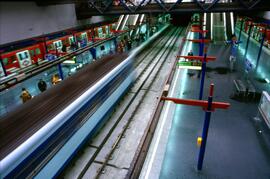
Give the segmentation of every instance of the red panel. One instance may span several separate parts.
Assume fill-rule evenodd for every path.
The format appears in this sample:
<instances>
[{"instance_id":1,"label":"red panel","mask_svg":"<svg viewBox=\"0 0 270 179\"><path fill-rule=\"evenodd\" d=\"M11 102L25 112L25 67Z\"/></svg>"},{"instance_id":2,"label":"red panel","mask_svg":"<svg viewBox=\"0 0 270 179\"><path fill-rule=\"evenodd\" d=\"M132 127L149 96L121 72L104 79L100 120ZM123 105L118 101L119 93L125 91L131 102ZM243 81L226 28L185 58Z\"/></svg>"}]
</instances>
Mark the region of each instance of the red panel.
<instances>
[{"instance_id":1,"label":"red panel","mask_svg":"<svg viewBox=\"0 0 270 179\"><path fill-rule=\"evenodd\" d=\"M171 101L177 104L182 104L194 106L199 106L203 108L203 109L207 109L208 105L208 101L197 100L183 99L176 98L162 97L161 100L164 100ZM218 102L213 102L212 105L212 109L210 110L215 110L216 108L219 109L228 109L230 107L230 103Z\"/></svg>"},{"instance_id":2,"label":"red panel","mask_svg":"<svg viewBox=\"0 0 270 179\"><path fill-rule=\"evenodd\" d=\"M204 60L204 56L177 56L177 58L181 58L181 57L186 59L193 60L198 60L203 61ZM207 61L205 62L212 61L216 60L216 57L212 56L207 56L205 60Z\"/></svg>"},{"instance_id":3,"label":"red panel","mask_svg":"<svg viewBox=\"0 0 270 179\"><path fill-rule=\"evenodd\" d=\"M209 39L182 39L185 40L190 41L196 43L209 43L212 41Z\"/></svg>"}]
</instances>

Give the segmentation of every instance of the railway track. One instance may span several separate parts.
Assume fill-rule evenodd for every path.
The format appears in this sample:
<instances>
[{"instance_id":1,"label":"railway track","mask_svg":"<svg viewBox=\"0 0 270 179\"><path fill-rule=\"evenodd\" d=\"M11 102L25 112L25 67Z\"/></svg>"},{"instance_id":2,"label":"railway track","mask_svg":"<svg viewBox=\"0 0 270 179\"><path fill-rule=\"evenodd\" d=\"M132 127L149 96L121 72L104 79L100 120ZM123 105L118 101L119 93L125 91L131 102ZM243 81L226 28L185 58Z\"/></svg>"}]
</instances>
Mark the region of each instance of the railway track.
<instances>
[{"instance_id":1,"label":"railway track","mask_svg":"<svg viewBox=\"0 0 270 179\"><path fill-rule=\"evenodd\" d=\"M161 38L154 42L150 49L139 55L135 60L136 80L133 86L116 109L107 122L96 136L88 142L62 174L60 175L65 178L111 178L115 177L120 178L129 178L128 173L133 169L131 165L134 159L140 141L152 121L150 116L156 102L158 103L156 93L163 89L162 83L161 81L165 79L168 72L167 68L174 63L169 60L173 58L179 45L179 37L184 28L179 28L173 27ZM148 103L152 100L152 104Z\"/></svg>"}]
</instances>

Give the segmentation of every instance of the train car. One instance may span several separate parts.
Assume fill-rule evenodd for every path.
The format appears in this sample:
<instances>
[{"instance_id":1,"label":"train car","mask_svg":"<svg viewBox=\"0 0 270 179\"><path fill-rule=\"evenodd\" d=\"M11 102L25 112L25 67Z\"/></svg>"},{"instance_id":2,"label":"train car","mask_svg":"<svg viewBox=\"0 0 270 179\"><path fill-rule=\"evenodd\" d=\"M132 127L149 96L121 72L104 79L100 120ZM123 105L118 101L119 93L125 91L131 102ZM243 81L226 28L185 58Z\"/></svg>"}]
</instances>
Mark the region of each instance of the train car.
<instances>
[{"instance_id":1,"label":"train car","mask_svg":"<svg viewBox=\"0 0 270 179\"><path fill-rule=\"evenodd\" d=\"M1 65L1 69L5 68L8 75L23 68L36 64L41 61L46 59L46 54L55 54L63 52L63 45L68 49L64 51L69 51L71 44L75 44L79 47L83 47L93 42L93 37L95 40L99 39L103 39L111 34L111 32L115 27L115 23L111 24L94 28L79 32L75 32L75 33L70 35L66 35L61 37L43 42L39 42L34 45L30 46L17 50L0 54L1 58L3 62L3 67ZM3 74L2 70L1 70L1 77Z\"/></svg>"},{"instance_id":2,"label":"train car","mask_svg":"<svg viewBox=\"0 0 270 179\"><path fill-rule=\"evenodd\" d=\"M113 108L120 98L127 91L134 81L133 58L125 54L117 54L105 58L94 63L83 69L67 80L46 91L33 99L13 112L8 114L1 119L1 123L4 127L5 131L0 131L5 135L1 139L1 166L0 170L2 178L26 178L34 174L38 178L54 178L61 170L83 144L98 130L108 117L113 110ZM16 125L20 130L15 129ZM35 171L36 166L39 170Z\"/></svg>"},{"instance_id":3,"label":"train car","mask_svg":"<svg viewBox=\"0 0 270 179\"><path fill-rule=\"evenodd\" d=\"M44 58L45 49L43 44L42 43L38 43L38 44L31 46L18 50L13 51L1 54L1 58L3 62L4 67L6 70L8 75L22 68L24 68L32 65L36 63Z\"/></svg>"}]
</instances>

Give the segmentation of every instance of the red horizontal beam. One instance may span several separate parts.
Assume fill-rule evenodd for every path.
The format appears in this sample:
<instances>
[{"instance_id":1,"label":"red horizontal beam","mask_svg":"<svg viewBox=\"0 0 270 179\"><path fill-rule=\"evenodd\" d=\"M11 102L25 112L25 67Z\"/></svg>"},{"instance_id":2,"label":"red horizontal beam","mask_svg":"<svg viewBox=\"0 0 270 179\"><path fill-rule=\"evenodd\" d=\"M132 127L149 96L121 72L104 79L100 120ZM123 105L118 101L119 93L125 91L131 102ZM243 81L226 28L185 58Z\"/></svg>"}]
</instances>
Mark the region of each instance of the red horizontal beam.
<instances>
[{"instance_id":1,"label":"red horizontal beam","mask_svg":"<svg viewBox=\"0 0 270 179\"><path fill-rule=\"evenodd\" d=\"M111 30L111 32L116 33L126 32L126 30Z\"/></svg>"},{"instance_id":2,"label":"red horizontal beam","mask_svg":"<svg viewBox=\"0 0 270 179\"><path fill-rule=\"evenodd\" d=\"M192 27L191 32L205 33L209 31L207 30L203 30L195 28L194 30Z\"/></svg>"},{"instance_id":3,"label":"red horizontal beam","mask_svg":"<svg viewBox=\"0 0 270 179\"><path fill-rule=\"evenodd\" d=\"M182 56L177 56L177 58L183 58L191 60L198 60L203 61L204 60L204 56L184 56L180 55ZM212 61L216 60L216 57L212 56L207 56L205 60L207 61L205 62Z\"/></svg>"},{"instance_id":4,"label":"red horizontal beam","mask_svg":"<svg viewBox=\"0 0 270 179\"><path fill-rule=\"evenodd\" d=\"M208 101L197 100L183 99L175 98L165 97L161 97L161 100L171 101L177 104L182 104L186 105L197 106L201 107L205 110L207 109L208 105ZM212 102L212 106L211 110L220 109L228 109L230 107L230 103L218 102Z\"/></svg>"},{"instance_id":5,"label":"red horizontal beam","mask_svg":"<svg viewBox=\"0 0 270 179\"><path fill-rule=\"evenodd\" d=\"M190 41L196 43L210 43L211 40L209 39L182 39L185 40Z\"/></svg>"}]
</instances>

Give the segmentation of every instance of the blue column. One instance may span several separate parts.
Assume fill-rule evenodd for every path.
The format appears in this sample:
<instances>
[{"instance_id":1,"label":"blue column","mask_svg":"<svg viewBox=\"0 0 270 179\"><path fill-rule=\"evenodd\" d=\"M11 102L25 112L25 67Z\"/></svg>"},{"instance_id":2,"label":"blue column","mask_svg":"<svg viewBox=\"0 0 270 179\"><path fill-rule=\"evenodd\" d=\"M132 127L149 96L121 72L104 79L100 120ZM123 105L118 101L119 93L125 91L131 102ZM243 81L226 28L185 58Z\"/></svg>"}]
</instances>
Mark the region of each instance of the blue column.
<instances>
[{"instance_id":1,"label":"blue column","mask_svg":"<svg viewBox=\"0 0 270 179\"><path fill-rule=\"evenodd\" d=\"M205 117L203 129L202 136L202 141L199 153L199 156L197 165L197 169L200 170L202 169L204 157L206 145L207 141L209 125L210 125L211 111L213 98L214 97L210 96L208 98L208 107L206 112L205 113Z\"/></svg>"},{"instance_id":2,"label":"blue column","mask_svg":"<svg viewBox=\"0 0 270 179\"><path fill-rule=\"evenodd\" d=\"M60 62L57 66L58 66L58 69L61 80L64 80L64 77L62 67Z\"/></svg>"},{"instance_id":3,"label":"blue column","mask_svg":"<svg viewBox=\"0 0 270 179\"><path fill-rule=\"evenodd\" d=\"M204 43L202 42L200 42L199 45L199 56L203 56ZM204 38L205 37L201 34L203 33L199 33L199 39L203 40Z\"/></svg>"},{"instance_id":4,"label":"blue column","mask_svg":"<svg viewBox=\"0 0 270 179\"><path fill-rule=\"evenodd\" d=\"M202 100L203 94L204 84L206 69L206 52L204 55L204 59L202 63L202 71L200 85L199 100Z\"/></svg>"},{"instance_id":5,"label":"blue column","mask_svg":"<svg viewBox=\"0 0 270 179\"><path fill-rule=\"evenodd\" d=\"M256 63L256 67L255 68L257 69L259 62L262 50L265 37L265 35L266 29L263 33L261 42L259 50L257 59Z\"/></svg>"},{"instance_id":6,"label":"blue column","mask_svg":"<svg viewBox=\"0 0 270 179\"><path fill-rule=\"evenodd\" d=\"M247 54L247 52L249 44L251 32L251 28L252 26L250 23L248 33L248 38L246 44L245 51L245 55L244 56L248 55Z\"/></svg>"}]
</instances>

